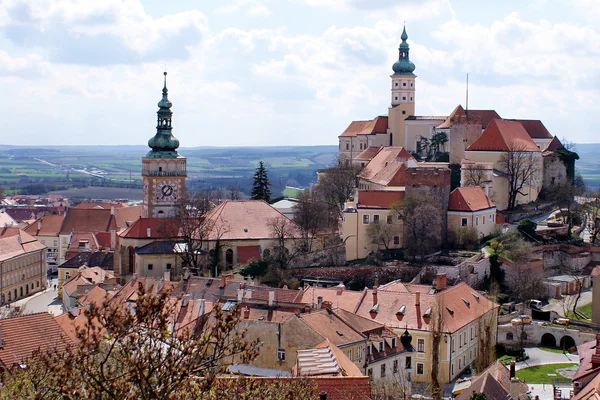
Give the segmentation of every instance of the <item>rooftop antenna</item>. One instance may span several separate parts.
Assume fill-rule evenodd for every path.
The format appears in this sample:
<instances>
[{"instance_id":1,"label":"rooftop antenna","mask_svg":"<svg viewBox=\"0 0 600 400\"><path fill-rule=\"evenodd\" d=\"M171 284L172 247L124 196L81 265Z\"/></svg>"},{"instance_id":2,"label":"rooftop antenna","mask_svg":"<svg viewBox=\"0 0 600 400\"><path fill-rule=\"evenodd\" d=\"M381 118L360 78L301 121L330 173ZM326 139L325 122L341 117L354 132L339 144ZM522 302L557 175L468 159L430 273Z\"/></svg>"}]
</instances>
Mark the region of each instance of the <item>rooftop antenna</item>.
<instances>
[{"instance_id":1,"label":"rooftop antenna","mask_svg":"<svg viewBox=\"0 0 600 400\"><path fill-rule=\"evenodd\" d=\"M468 75L469 75L467 72L466 79L466 114L468 118Z\"/></svg>"}]
</instances>

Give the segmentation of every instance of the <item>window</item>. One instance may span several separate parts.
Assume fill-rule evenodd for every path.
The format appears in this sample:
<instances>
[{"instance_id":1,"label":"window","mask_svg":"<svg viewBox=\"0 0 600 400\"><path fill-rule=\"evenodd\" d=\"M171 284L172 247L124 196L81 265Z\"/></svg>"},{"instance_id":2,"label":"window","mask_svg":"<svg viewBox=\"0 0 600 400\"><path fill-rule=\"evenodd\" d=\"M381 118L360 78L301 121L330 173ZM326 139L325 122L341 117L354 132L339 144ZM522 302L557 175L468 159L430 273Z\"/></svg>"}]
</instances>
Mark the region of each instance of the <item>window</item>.
<instances>
[{"instance_id":1,"label":"window","mask_svg":"<svg viewBox=\"0 0 600 400\"><path fill-rule=\"evenodd\" d=\"M148 270L153 270L153 264L148 264Z\"/></svg>"},{"instance_id":2,"label":"window","mask_svg":"<svg viewBox=\"0 0 600 400\"><path fill-rule=\"evenodd\" d=\"M285 353L285 349L278 349L277 354L277 361L285 361L286 357Z\"/></svg>"},{"instance_id":3,"label":"window","mask_svg":"<svg viewBox=\"0 0 600 400\"><path fill-rule=\"evenodd\" d=\"M412 82L410 86L413 87L414 84Z\"/></svg>"},{"instance_id":4,"label":"window","mask_svg":"<svg viewBox=\"0 0 600 400\"><path fill-rule=\"evenodd\" d=\"M393 240L394 245L399 245L400 243L400 238L399 236L395 236L394 235Z\"/></svg>"},{"instance_id":5,"label":"window","mask_svg":"<svg viewBox=\"0 0 600 400\"><path fill-rule=\"evenodd\" d=\"M398 99L398 97L396 95L395 98L394 98L396 102Z\"/></svg>"},{"instance_id":6,"label":"window","mask_svg":"<svg viewBox=\"0 0 600 400\"><path fill-rule=\"evenodd\" d=\"M351 360L353 359L352 356L352 349L349 349L347 353L348 358Z\"/></svg>"},{"instance_id":7,"label":"window","mask_svg":"<svg viewBox=\"0 0 600 400\"><path fill-rule=\"evenodd\" d=\"M393 337L391 341L392 345L391 346L392 348L396 348L396 339L394 338Z\"/></svg>"},{"instance_id":8,"label":"window","mask_svg":"<svg viewBox=\"0 0 600 400\"><path fill-rule=\"evenodd\" d=\"M424 351L424 339L418 339L417 351L423 353Z\"/></svg>"},{"instance_id":9,"label":"window","mask_svg":"<svg viewBox=\"0 0 600 400\"><path fill-rule=\"evenodd\" d=\"M349 150L349 143L346 143L346 150Z\"/></svg>"},{"instance_id":10,"label":"window","mask_svg":"<svg viewBox=\"0 0 600 400\"><path fill-rule=\"evenodd\" d=\"M476 217L475 220L475 225L477 226L479 221L479 217Z\"/></svg>"},{"instance_id":11,"label":"window","mask_svg":"<svg viewBox=\"0 0 600 400\"><path fill-rule=\"evenodd\" d=\"M411 102L413 99L412 95L410 98Z\"/></svg>"},{"instance_id":12,"label":"window","mask_svg":"<svg viewBox=\"0 0 600 400\"><path fill-rule=\"evenodd\" d=\"M384 350L384 342L379 342L379 352L383 352Z\"/></svg>"},{"instance_id":13,"label":"window","mask_svg":"<svg viewBox=\"0 0 600 400\"><path fill-rule=\"evenodd\" d=\"M407 83L405 82L403 82L403 87L406 87L407 85Z\"/></svg>"},{"instance_id":14,"label":"window","mask_svg":"<svg viewBox=\"0 0 600 400\"><path fill-rule=\"evenodd\" d=\"M69 278L69 272L65 272L65 280L68 280Z\"/></svg>"},{"instance_id":15,"label":"window","mask_svg":"<svg viewBox=\"0 0 600 400\"><path fill-rule=\"evenodd\" d=\"M405 366L406 369L411 369L412 367L412 359L409 355L409 357L406 357Z\"/></svg>"},{"instance_id":16,"label":"window","mask_svg":"<svg viewBox=\"0 0 600 400\"><path fill-rule=\"evenodd\" d=\"M423 375L424 373L424 365L421 363L417 363L417 372L416 370L417 375Z\"/></svg>"},{"instance_id":17,"label":"window","mask_svg":"<svg viewBox=\"0 0 600 400\"><path fill-rule=\"evenodd\" d=\"M393 363L393 373L398 373L398 360L394 360Z\"/></svg>"},{"instance_id":18,"label":"window","mask_svg":"<svg viewBox=\"0 0 600 400\"><path fill-rule=\"evenodd\" d=\"M470 350L470 355L469 359L471 362L472 358L472 350Z\"/></svg>"},{"instance_id":19,"label":"window","mask_svg":"<svg viewBox=\"0 0 600 400\"><path fill-rule=\"evenodd\" d=\"M506 335L506 340L510 340L510 341L514 340L514 336L512 332L508 332Z\"/></svg>"},{"instance_id":20,"label":"window","mask_svg":"<svg viewBox=\"0 0 600 400\"><path fill-rule=\"evenodd\" d=\"M471 327L471 335L470 333L471 341L472 341L474 336L473 335L473 327Z\"/></svg>"},{"instance_id":21,"label":"window","mask_svg":"<svg viewBox=\"0 0 600 400\"><path fill-rule=\"evenodd\" d=\"M405 101L406 99L405 95L404 97L403 95L402 100Z\"/></svg>"},{"instance_id":22,"label":"window","mask_svg":"<svg viewBox=\"0 0 600 400\"><path fill-rule=\"evenodd\" d=\"M461 226L467 226L468 223L468 219L466 218L462 218L461 221Z\"/></svg>"},{"instance_id":23,"label":"window","mask_svg":"<svg viewBox=\"0 0 600 400\"><path fill-rule=\"evenodd\" d=\"M166 265L166 269L169 270L170 270L172 265L170 264L172 263L167 263Z\"/></svg>"},{"instance_id":24,"label":"window","mask_svg":"<svg viewBox=\"0 0 600 400\"><path fill-rule=\"evenodd\" d=\"M363 215L363 224L369 224L370 220L370 216L368 215Z\"/></svg>"},{"instance_id":25,"label":"window","mask_svg":"<svg viewBox=\"0 0 600 400\"><path fill-rule=\"evenodd\" d=\"M356 352L356 356L359 361L362 357L362 347L358 347Z\"/></svg>"},{"instance_id":26,"label":"window","mask_svg":"<svg viewBox=\"0 0 600 400\"><path fill-rule=\"evenodd\" d=\"M406 110L402 110L402 114L405 115L406 114Z\"/></svg>"},{"instance_id":27,"label":"window","mask_svg":"<svg viewBox=\"0 0 600 400\"><path fill-rule=\"evenodd\" d=\"M374 224L378 224L380 220L380 216L376 214L376 215L373 216L373 222Z\"/></svg>"},{"instance_id":28,"label":"window","mask_svg":"<svg viewBox=\"0 0 600 400\"><path fill-rule=\"evenodd\" d=\"M380 368L381 372L380 376L382 377L382 378L386 376L386 364L382 364Z\"/></svg>"},{"instance_id":29,"label":"window","mask_svg":"<svg viewBox=\"0 0 600 400\"><path fill-rule=\"evenodd\" d=\"M486 217L484 216L482 216L482 224L485 225L486 221L485 223Z\"/></svg>"},{"instance_id":30,"label":"window","mask_svg":"<svg viewBox=\"0 0 600 400\"><path fill-rule=\"evenodd\" d=\"M452 364L451 367L451 375L454 375L454 364Z\"/></svg>"},{"instance_id":31,"label":"window","mask_svg":"<svg viewBox=\"0 0 600 400\"><path fill-rule=\"evenodd\" d=\"M373 370L374 369L370 368L368 370L368 375L371 379L373 376Z\"/></svg>"},{"instance_id":32,"label":"window","mask_svg":"<svg viewBox=\"0 0 600 400\"><path fill-rule=\"evenodd\" d=\"M398 82L395 82L395 87L398 87Z\"/></svg>"},{"instance_id":33,"label":"window","mask_svg":"<svg viewBox=\"0 0 600 400\"><path fill-rule=\"evenodd\" d=\"M393 222L393 216L391 215L387 215L386 221L387 219L387 224L392 224Z\"/></svg>"},{"instance_id":34,"label":"window","mask_svg":"<svg viewBox=\"0 0 600 400\"><path fill-rule=\"evenodd\" d=\"M490 215L490 219L493 223L495 219L494 214L492 214Z\"/></svg>"}]
</instances>

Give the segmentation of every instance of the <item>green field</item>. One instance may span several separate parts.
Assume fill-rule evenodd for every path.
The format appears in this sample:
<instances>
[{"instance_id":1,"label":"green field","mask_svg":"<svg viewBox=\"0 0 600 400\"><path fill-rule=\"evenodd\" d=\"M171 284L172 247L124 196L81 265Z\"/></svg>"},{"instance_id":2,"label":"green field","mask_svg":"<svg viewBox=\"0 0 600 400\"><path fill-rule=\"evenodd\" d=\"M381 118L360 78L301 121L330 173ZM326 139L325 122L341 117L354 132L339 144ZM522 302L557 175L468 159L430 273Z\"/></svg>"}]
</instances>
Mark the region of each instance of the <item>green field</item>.
<instances>
[{"instance_id":1,"label":"green field","mask_svg":"<svg viewBox=\"0 0 600 400\"><path fill-rule=\"evenodd\" d=\"M552 379L565 378L557 372L557 369L561 369L576 366L576 363L558 363L556 364L551 364L535 366L522 369L516 371L516 376L528 384L552 383Z\"/></svg>"}]
</instances>

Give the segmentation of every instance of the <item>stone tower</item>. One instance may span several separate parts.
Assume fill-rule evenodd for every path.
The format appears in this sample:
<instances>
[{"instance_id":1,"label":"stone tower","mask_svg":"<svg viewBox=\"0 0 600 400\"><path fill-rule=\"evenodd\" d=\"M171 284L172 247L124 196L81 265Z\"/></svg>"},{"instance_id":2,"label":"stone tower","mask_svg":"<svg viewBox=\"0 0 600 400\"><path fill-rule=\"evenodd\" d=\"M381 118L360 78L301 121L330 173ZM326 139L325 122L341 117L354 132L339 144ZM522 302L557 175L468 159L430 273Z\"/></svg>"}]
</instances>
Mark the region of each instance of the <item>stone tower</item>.
<instances>
[{"instance_id":1,"label":"stone tower","mask_svg":"<svg viewBox=\"0 0 600 400\"><path fill-rule=\"evenodd\" d=\"M165 217L174 216L176 204L179 199L185 196L186 159L177 152L179 145L179 140L172 135L172 104L169 100L166 82L167 73L164 71L164 86L162 92L162 98L158 104L159 109L157 113L157 133L147 142L151 149L142 160L143 194L143 217Z\"/></svg>"},{"instance_id":2,"label":"stone tower","mask_svg":"<svg viewBox=\"0 0 600 400\"><path fill-rule=\"evenodd\" d=\"M391 105L388 112L389 119L388 126L388 133L391 135L390 140L391 145L396 146L405 146L405 119L410 116L415 114L415 80L416 76L413 72L416 66L409 60L409 46L407 42L408 37L405 27L401 36L402 41L399 47L399 59L393 64L392 68L394 72L391 76Z\"/></svg>"}]
</instances>

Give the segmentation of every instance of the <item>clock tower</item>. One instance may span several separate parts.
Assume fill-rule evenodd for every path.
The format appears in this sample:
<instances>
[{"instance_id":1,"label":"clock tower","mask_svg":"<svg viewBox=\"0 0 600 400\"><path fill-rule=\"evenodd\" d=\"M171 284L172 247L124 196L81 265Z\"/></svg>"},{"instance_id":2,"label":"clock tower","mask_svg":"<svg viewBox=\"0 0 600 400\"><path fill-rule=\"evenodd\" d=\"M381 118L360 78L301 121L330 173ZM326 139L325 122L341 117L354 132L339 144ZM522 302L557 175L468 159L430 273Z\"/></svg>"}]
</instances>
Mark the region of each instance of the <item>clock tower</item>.
<instances>
[{"instance_id":1,"label":"clock tower","mask_svg":"<svg viewBox=\"0 0 600 400\"><path fill-rule=\"evenodd\" d=\"M143 194L143 217L167 217L175 215L177 201L185 196L186 158L180 155L177 151L180 142L172 134L172 104L168 98L168 90L166 84L167 73L164 71L164 86L162 92L162 98L158 104L159 109L157 113L157 133L147 142L151 149L142 160Z\"/></svg>"}]
</instances>

